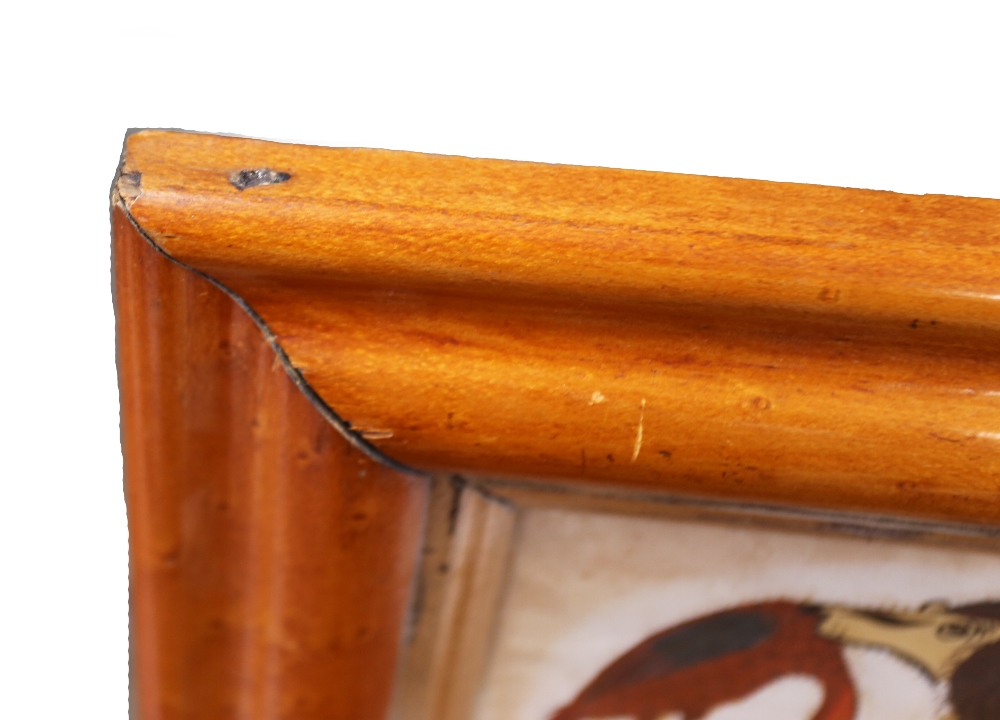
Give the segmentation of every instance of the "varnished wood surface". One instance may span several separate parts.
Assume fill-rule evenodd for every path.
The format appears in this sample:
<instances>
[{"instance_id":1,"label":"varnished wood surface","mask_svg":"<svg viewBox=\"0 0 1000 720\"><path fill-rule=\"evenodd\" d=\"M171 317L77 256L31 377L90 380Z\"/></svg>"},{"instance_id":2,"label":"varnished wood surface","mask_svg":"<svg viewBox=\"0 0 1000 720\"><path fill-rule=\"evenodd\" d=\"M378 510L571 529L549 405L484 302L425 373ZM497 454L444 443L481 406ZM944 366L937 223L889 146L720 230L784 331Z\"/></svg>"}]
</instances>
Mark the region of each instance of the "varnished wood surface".
<instances>
[{"instance_id":1,"label":"varnished wood surface","mask_svg":"<svg viewBox=\"0 0 1000 720\"><path fill-rule=\"evenodd\" d=\"M384 719L388 708L409 605L428 491L427 480L390 469L353 449L295 386L249 315L217 287L164 257L138 234L120 208L113 209L116 302L126 485L129 520L134 682L137 686L137 716L145 720Z\"/></svg>"},{"instance_id":2,"label":"varnished wood surface","mask_svg":"<svg viewBox=\"0 0 1000 720\"><path fill-rule=\"evenodd\" d=\"M390 457L419 468L566 479L727 498L988 523L1000 523L1000 202L638 172L480 160L369 150L325 149L185 133L141 132L128 138L123 192L130 215L165 252L221 281L259 312L303 376L337 413ZM231 180L239 171L265 169L289 175L287 181L238 189Z\"/></svg>"}]
</instances>

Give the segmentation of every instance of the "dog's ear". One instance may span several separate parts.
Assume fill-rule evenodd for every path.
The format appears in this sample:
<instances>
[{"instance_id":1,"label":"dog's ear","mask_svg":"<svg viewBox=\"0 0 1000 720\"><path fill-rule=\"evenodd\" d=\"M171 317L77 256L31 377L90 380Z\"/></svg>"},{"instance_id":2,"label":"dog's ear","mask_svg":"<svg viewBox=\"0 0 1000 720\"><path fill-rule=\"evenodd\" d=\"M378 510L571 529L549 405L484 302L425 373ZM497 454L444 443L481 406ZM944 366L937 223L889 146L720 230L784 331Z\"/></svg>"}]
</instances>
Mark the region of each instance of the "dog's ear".
<instances>
[{"instance_id":1,"label":"dog's ear","mask_svg":"<svg viewBox=\"0 0 1000 720\"><path fill-rule=\"evenodd\" d=\"M1000 620L1000 601L988 601L949 608L951 612L970 616L980 618L996 620Z\"/></svg>"},{"instance_id":2,"label":"dog's ear","mask_svg":"<svg viewBox=\"0 0 1000 720\"><path fill-rule=\"evenodd\" d=\"M980 648L957 667L952 677L949 692L949 700L958 720L994 720L1000 717L1000 641ZM1000 601L985 601L950 608L950 612L975 618L1000 621Z\"/></svg>"},{"instance_id":3,"label":"dog's ear","mask_svg":"<svg viewBox=\"0 0 1000 720\"><path fill-rule=\"evenodd\" d=\"M1000 642L981 648L958 667L952 677L949 692L949 700L958 720L995 720L1000 717Z\"/></svg>"}]
</instances>

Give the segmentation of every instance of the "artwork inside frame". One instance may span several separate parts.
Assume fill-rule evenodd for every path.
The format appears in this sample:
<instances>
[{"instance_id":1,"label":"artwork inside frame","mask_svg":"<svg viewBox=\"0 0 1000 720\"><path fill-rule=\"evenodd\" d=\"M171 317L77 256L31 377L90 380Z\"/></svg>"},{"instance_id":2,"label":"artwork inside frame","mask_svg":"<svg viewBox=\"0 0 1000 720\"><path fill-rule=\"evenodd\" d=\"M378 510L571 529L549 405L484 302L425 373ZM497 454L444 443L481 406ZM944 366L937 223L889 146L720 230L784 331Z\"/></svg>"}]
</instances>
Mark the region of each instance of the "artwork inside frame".
<instances>
[{"instance_id":1,"label":"artwork inside frame","mask_svg":"<svg viewBox=\"0 0 1000 720\"><path fill-rule=\"evenodd\" d=\"M491 554L482 566L498 566L496 543L506 544L507 561L502 580L492 583L494 598L479 596L465 583L465 611L444 620L437 633L457 636L469 615L491 612L490 626L463 650L452 647L436 673L468 688L430 709L431 716L483 720L823 720L983 720L1000 716L1000 546L989 536L949 535L947 528L880 531L843 521L820 529L815 522L774 519L750 522L737 511L712 514L677 505L664 514L640 502L622 507L606 503L580 504L577 496L531 492L526 498L494 486L470 503L477 491L466 490L457 524L460 535L466 509L479 506L467 524L484 526L482 505L495 506L511 527L499 541L477 540L475 552Z\"/></svg>"}]
</instances>

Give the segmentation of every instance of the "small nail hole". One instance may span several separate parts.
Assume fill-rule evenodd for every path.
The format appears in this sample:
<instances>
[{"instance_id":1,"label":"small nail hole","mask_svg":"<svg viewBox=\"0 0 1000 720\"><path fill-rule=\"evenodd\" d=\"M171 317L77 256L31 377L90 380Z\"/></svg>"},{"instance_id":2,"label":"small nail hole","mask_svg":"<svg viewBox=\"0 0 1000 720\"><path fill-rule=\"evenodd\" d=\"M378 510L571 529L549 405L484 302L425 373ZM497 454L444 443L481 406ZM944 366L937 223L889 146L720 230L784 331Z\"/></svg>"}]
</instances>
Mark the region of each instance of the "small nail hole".
<instances>
[{"instance_id":1,"label":"small nail hole","mask_svg":"<svg viewBox=\"0 0 1000 720\"><path fill-rule=\"evenodd\" d=\"M251 187L278 184L288 181L292 176L288 173L275 171L268 168L255 169L235 171L229 175L229 180L232 185L241 191Z\"/></svg>"}]
</instances>

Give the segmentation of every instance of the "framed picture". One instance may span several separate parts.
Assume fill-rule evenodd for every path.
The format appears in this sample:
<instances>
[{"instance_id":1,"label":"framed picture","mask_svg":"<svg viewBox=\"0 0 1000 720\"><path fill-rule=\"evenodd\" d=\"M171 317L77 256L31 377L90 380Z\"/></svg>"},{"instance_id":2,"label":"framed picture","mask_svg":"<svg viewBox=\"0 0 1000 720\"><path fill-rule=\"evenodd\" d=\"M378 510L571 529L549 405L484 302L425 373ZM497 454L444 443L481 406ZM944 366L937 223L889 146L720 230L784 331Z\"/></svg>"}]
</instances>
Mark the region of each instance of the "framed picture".
<instances>
[{"instance_id":1,"label":"framed picture","mask_svg":"<svg viewBox=\"0 0 1000 720\"><path fill-rule=\"evenodd\" d=\"M194 133L143 131L129 134L112 193L114 272L130 539L134 709L143 720L246 718L446 720L876 720L994 720L1000 707L1000 201L366 150L308 147Z\"/></svg>"}]
</instances>

